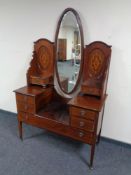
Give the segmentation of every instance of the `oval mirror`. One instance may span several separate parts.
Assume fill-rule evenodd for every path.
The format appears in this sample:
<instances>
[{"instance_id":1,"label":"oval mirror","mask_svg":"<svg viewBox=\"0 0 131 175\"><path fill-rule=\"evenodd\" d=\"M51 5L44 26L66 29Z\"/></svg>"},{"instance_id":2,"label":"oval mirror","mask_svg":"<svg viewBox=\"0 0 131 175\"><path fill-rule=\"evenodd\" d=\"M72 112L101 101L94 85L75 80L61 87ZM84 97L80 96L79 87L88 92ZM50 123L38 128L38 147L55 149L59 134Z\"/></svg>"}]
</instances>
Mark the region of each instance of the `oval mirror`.
<instances>
[{"instance_id":1,"label":"oval mirror","mask_svg":"<svg viewBox=\"0 0 131 175\"><path fill-rule=\"evenodd\" d=\"M60 88L64 93L69 94L73 93L77 88L79 84L81 77L82 68L83 60L83 32L81 22L78 14L74 9L70 8L67 8L62 14L59 20L57 28L55 41L56 51L56 75L58 82L58 84Z\"/></svg>"}]
</instances>

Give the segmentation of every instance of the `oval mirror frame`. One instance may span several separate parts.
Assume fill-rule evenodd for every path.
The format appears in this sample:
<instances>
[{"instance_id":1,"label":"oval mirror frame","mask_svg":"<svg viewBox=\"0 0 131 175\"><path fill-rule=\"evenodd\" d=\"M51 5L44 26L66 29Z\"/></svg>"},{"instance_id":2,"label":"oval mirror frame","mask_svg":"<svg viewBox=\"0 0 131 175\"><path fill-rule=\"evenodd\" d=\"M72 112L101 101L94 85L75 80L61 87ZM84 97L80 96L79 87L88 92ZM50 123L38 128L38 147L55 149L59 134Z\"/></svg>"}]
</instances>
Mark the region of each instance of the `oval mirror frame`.
<instances>
[{"instance_id":1,"label":"oval mirror frame","mask_svg":"<svg viewBox=\"0 0 131 175\"><path fill-rule=\"evenodd\" d=\"M66 95L70 95L74 94L78 87L79 87L81 80L82 76L83 62L84 62L83 59L84 53L83 55L84 49L84 43L83 30L81 21L79 15L76 10L75 10L72 8L68 8L64 10L59 19L57 26L55 37L55 51L56 49L55 56L55 60L56 58L55 65L55 71L56 77L58 84L58 85L62 92ZM79 70L78 77L75 84L73 88L70 92L65 91L62 87L61 83L60 82L60 78L57 65L57 51L58 37L60 29L60 28L64 15L68 13L68 12L72 12L76 19L78 26L80 34L81 48L81 59L80 68Z\"/></svg>"}]
</instances>

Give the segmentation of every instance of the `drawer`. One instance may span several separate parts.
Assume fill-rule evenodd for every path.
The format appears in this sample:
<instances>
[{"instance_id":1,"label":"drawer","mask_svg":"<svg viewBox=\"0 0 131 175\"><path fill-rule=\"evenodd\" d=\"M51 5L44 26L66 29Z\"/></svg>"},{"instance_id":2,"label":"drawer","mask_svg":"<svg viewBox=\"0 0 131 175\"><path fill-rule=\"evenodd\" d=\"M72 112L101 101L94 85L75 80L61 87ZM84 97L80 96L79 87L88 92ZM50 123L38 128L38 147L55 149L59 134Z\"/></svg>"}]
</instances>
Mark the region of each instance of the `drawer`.
<instances>
[{"instance_id":1,"label":"drawer","mask_svg":"<svg viewBox=\"0 0 131 175\"><path fill-rule=\"evenodd\" d=\"M78 129L74 130L73 134L72 132L70 136L73 136L71 137L78 139L76 140L84 141L82 142L92 144L93 140L93 133L87 132L86 132Z\"/></svg>"},{"instance_id":2,"label":"drawer","mask_svg":"<svg viewBox=\"0 0 131 175\"><path fill-rule=\"evenodd\" d=\"M96 120L95 119L97 115L97 112L89 110L83 108L75 107L71 106L69 109L70 113L70 117L71 116L79 117L92 120Z\"/></svg>"},{"instance_id":3,"label":"drawer","mask_svg":"<svg viewBox=\"0 0 131 175\"><path fill-rule=\"evenodd\" d=\"M16 99L19 103L19 100L21 102L25 102L29 104L34 104L35 102L35 101L34 97L30 96L17 93L16 95Z\"/></svg>"},{"instance_id":4,"label":"drawer","mask_svg":"<svg viewBox=\"0 0 131 175\"><path fill-rule=\"evenodd\" d=\"M50 131L56 132L56 133L64 135L72 138L76 140L82 141L82 142L90 144L94 143L94 133L92 132L88 132L80 129L74 128L70 126L61 124L61 123L49 120L48 119L43 117L39 117L35 115L28 113L19 111L18 114L18 119L23 122L36 126L40 128L42 128L46 129Z\"/></svg>"},{"instance_id":5,"label":"drawer","mask_svg":"<svg viewBox=\"0 0 131 175\"><path fill-rule=\"evenodd\" d=\"M53 77L51 76L44 79L40 78L41 77L30 76L30 80L29 78L31 84L42 85L49 84L53 84Z\"/></svg>"},{"instance_id":6,"label":"drawer","mask_svg":"<svg viewBox=\"0 0 131 175\"><path fill-rule=\"evenodd\" d=\"M95 121L89 120L84 119L75 117L71 117L71 126L73 127L82 129L86 131L93 132L95 127Z\"/></svg>"},{"instance_id":7,"label":"drawer","mask_svg":"<svg viewBox=\"0 0 131 175\"><path fill-rule=\"evenodd\" d=\"M34 105L30 105L25 103L18 102L17 105L17 110L20 111L32 113L35 113L35 109Z\"/></svg>"}]
</instances>

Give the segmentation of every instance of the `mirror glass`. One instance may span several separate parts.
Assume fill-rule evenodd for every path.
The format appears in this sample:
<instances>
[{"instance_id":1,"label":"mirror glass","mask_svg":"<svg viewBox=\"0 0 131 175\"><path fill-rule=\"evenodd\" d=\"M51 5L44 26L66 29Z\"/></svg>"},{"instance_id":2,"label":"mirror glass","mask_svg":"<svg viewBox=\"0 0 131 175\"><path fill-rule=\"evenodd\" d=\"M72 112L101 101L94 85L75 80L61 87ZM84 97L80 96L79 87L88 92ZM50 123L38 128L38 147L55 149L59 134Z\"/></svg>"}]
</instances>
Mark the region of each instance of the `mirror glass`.
<instances>
[{"instance_id":1,"label":"mirror glass","mask_svg":"<svg viewBox=\"0 0 131 175\"><path fill-rule=\"evenodd\" d=\"M60 21L59 28L57 36L56 46L57 48L56 49L57 55L56 53L57 61L57 70L59 82L61 89L66 93L71 93L76 85L77 82L79 77L80 67L81 63L82 47L80 27L78 23L77 17L76 14L73 13L73 11L68 11L64 14L63 14L62 18Z\"/></svg>"}]
</instances>

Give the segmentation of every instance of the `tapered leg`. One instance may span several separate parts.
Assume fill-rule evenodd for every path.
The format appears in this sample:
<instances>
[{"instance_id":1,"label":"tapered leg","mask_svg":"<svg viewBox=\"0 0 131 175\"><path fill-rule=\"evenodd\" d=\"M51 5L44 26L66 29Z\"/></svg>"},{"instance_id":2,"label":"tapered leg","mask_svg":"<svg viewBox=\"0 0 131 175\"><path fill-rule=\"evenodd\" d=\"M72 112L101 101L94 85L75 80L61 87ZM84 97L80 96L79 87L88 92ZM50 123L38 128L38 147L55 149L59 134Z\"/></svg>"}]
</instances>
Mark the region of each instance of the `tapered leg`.
<instances>
[{"instance_id":1,"label":"tapered leg","mask_svg":"<svg viewBox=\"0 0 131 175\"><path fill-rule=\"evenodd\" d=\"M102 114L101 127L100 132L99 132L96 143L99 144L100 140L102 127L103 119L104 114L105 104L104 105L102 110Z\"/></svg>"},{"instance_id":2,"label":"tapered leg","mask_svg":"<svg viewBox=\"0 0 131 175\"><path fill-rule=\"evenodd\" d=\"M98 135L96 143L99 144L100 140L101 133L101 129Z\"/></svg>"},{"instance_id":3,"label":"tapered leg","mask_svg":"<svg viewBox=\"0 0 131 175\"><path fill-rule=\"evenodd\" d=\"M20 139L24 140L23 139L22 128L22 121L17 120L19 121L18 122L19 134Z\"/></svg>"},{"instance_id":4,"label":"tapered leg","mask_svg":"<svg viewBox=\"0 0 131 175\"><path fill-rule=\"evenodd\" d=\"M93 163L95 150L95 145L94 143L91 147L91 151L90 160L90 167L92 170L93 166Z\"/></svg>"}]
</instances>

